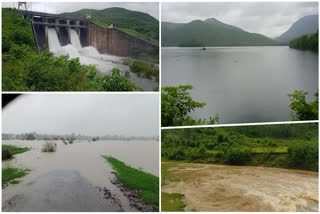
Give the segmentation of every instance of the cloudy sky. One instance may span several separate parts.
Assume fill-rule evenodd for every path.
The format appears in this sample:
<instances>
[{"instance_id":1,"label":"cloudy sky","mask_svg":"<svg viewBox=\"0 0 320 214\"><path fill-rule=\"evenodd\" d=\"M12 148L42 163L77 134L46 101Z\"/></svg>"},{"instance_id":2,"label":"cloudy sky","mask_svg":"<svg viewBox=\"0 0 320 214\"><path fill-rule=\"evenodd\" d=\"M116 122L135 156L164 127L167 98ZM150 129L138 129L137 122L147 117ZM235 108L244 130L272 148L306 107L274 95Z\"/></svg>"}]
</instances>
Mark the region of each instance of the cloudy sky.
<instances>
[{"instance_id":1,"label":"cloudy sky","mask_svg":"<svg viewBox=\"0 0 320 214\"><path fill-rule=\"evenodd\" d=\"M169 2L165 3L162 3L162 21L165 21L179 23L186 23L196 19L204 20L208 18L215 18L225 23L237 26L247 31L263 34L270 37L275 37L280 35L287 30L288 30L291 25L301 17L308 15L318 14L318 3L314 2L294 2L280 3L272 2L274 3L266 2L265 3L259 2L237 3L233 2L215 3L178 3Z\"/></svg>"},{"instance_id":2,"label":"cloudy sky","mask_svg":"<svg viewBox=\"0 0 320 214\"><path fill-rule=\"evenodd\" d=\"M159 136L159 108L158 95L152 94L77 94L70 95L58 94L35 94L33 95L25 95L17 99L5 107L2 113L2 128L3 133L23 133L35 131L39 133L56 134L70 134L72 133L95 136L109 135L138 136Z\"/></svg>"},{"instance_id":3,"label":"cloudy sky","mask_svg":"<svg viewBox=\"0 0 320 214\"><path fill-rule=\"evenodd\" d=\"M50 13L73 12L84 8L89 9L97 9L99 10L112 7L120 7L125 8L131 10L147 13L155 18L159 20L159 4L155 2L146 2L142 3L134 2L127 3L129 2L63 2L65 3L57 2L31 2L30 8L35 11ZM4 2L2 7L17 7L17 2L13 3L14 2Z\"/></svg>"}]
</instances>

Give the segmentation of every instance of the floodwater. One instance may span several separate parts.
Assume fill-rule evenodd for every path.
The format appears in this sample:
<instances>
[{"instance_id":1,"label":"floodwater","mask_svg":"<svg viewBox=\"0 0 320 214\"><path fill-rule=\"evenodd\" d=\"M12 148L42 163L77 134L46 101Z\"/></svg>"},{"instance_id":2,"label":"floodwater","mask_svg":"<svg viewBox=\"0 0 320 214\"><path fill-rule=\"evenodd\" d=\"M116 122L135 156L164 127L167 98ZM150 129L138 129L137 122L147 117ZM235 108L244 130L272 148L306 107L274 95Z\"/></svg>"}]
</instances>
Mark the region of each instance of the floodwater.
<instances>
[{"instance_id":1,"label":"floodwater","mask_svg":"<svg viewBox=\"0 0 320 214\"><path fill-rule=\"evenodd\" d=\"M48 42L50 51L56 56L69 55L70 58L79 58L80 63L84 65L96 65L97 69L103 74L108 75L112 75L112 68L118 68L123 76L127 70L130 74L129 79L136 85L148 91L152 91L156 86L157 88L159 84L154 81L154 79L150 79L138 77L135 73L131 72L129 67L123 64L125 58L112 55L108 54L100 54L97 49L91 46L86 47L82 47L77 33L72 28L70 37L71 41L71 44L65 46L61 46L55 29L50 27L48 30Z\"/></svg>"},{"instance_id":2,"label":"floodwater","mask_svg":"<svg viewBox=\"0 0 320 214\"><path fill-rule=\"evenodd\" d=\"M161 86L176 86L186 84L192 84L194 88L191 94L193 99L199 101L208 103L205 107L192 112L191 116L195 118L208 118L217 114L220 116L220 123L272 122L275 121L286 121L291 120L288 94L294 92L294 90L304 90L310 93L310 98L314 99L313 94L318 90L318 55L307 51L300 51L283 46L281 47L209 47L204 51L199 48L162 48L162 79Z\"/></svg>"},{"instance_id":3,"label":"floodwater","mask_svg":"<svg viewBox=\"0 0 320 214\"><path fill-rule=\"evenodd\" d=\"M32 149L27 152L15 155L14 159L2 162L2 167L7 167L26 168L32 170L29 174L21 179L19 184L10 185L2 190L2 195L3 211L108 211L138 211L130 205L128 198L121 192L119 188L110 182L114 177L112 168L101 155L107 155L112 156L120 160L133 167L142 169L145 171L158 176L159 158L159 144L155 141L97 141L93 142L83 141L77 141L72 144L66 145L61 141L55 141L57 144L57 151L52 153L41 152L42 146L48 141L40 141L4 140L3 144L15 145L22 147L28 147ZM116 204L103 198L103 193L96 188L106 188L110 191L120 203ZM80 201L85 202L81 205L78 205Z\"/></svg>"},{"instance_id":4,"label":"floodwater","mask_svg":"<svg viewBox=\"0 0 320 214\"><path fill-rule=\"evenodd\" d=\"M162 191L169 193L179 193L184 194L186 206L185 210L190 211L194 210L199 211L217 211L224 212L226 211L233 212L237 211L242 212L255 212L262 211L267 212L271 211L286 212L314 212L318 211L318 173L308 171L248 166L234 166L206 164L182 163L177 163L168 170L181 178L181 182L172 182L162 187Z\"/></svg>"}]
</instances>

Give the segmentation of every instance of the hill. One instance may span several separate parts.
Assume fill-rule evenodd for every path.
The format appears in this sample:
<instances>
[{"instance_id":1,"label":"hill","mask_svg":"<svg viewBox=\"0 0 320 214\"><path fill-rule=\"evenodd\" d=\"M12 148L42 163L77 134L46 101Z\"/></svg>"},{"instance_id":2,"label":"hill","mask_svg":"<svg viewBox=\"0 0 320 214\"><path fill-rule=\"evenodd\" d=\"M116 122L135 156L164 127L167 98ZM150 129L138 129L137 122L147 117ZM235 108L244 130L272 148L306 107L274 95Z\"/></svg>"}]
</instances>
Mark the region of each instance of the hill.
<instances>
[{"instance_id":1,"label":"hill","mask_svg":"<svg viewBox=\"0 0 320 214\"><path fill-rule=\"evenodd\" d=\"M165 46L189 46L189 47L202 45L200 46L260 46L279 45L279 42L267 37L260 34L247 32L237 27L223 23L216 19L211 18L204 21L200 20L195 20L189 23L178 23L162 22L162 45Z\"/></svg>"},{"instance_id":2,"label":"hill","mask_svg":"<svg viewBox=\"0 0 320 214\"><path fill-rule=\"evenodd\" d=\"M115 24L115 27L128 33L149 41L154 42L159 40L159 24L158 20L148 14L136 11L127 10L123 8L114 7L112 8L108 8L100 10L90 9L83 9L78 11L67 13L63 13L59 15L81 18L85 18L86 14L91 14L91 20L95 23L100 25L106 27L111 24Z\"/></svg>"},{"instance_id":3,"label":"hill","mask_svg":"<svg viewBox=\"0 0 320 214\"><path fill-rule=\"evenodd\" d=\"M292 25L288 30L278 37L276 38L275 39L282 42L288 43L292 40L296 38L304 35L308 35L316 33L318 30L318 15L309 15L311 16L306 16L301 18L294 23Z\"/></svg>"}]
</instances>

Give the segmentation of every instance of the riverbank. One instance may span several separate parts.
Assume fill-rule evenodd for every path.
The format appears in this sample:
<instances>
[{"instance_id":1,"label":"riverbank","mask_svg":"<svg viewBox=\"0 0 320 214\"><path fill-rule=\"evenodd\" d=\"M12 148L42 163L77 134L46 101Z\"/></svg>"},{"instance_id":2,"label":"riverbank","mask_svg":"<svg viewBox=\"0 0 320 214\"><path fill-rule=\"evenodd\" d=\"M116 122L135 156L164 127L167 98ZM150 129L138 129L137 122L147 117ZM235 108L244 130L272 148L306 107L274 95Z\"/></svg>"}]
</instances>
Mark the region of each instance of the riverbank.
<instances>
[{"instance_id":1,"label":"riverbank","mask_svg":"<svg viewBox=\"0 0 320 214\"><path fill-rule=\"evenodd\" d=\"M103 157L111 164L113 169L116 171L115 173L117 180L113 181L130 200L132 206L136 207L140 211L159 211L159 178L155 176L137 169L133 168L118 160L112 157L108 156Z\"/></svg>"},{"instance_id":2,"label":"riverbank","mask_svg":"<svg viewBox=\"0 0 320 214\"><path fill-rule=\"evenodd\" d=\"M174 204L167 204L173 201L167 200L165 193L162 199L162 208L177 206L183 207L184 211L225 211L232 212L234 211L243 212L273 211L284 212L308 211L313 212L318 211L318 173L309 171L249 166L236 166L207 164L167 162L163 162L162 165L170 173L164 173L164 177L162 177L162 192L169 194L181 194L174 198L181 198ZM181 206L181 201L185 204Z\"/></svg>"}]
</instances>

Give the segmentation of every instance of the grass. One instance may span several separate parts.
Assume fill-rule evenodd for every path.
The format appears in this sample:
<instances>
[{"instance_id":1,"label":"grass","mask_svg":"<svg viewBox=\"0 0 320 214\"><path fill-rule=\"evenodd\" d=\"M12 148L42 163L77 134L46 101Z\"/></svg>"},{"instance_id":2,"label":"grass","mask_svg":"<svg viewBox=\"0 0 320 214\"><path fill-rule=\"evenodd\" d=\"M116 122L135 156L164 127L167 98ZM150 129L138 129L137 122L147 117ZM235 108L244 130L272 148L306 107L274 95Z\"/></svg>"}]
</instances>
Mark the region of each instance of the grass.
<instances>
[{"instance_id":1,"label":"grass","mask_svg":"<svg viewBox=\"0 0 320 214\"><path fill-rule=\"evenodd\" d=\"M24 147L26 148L23 148L11 145L2 145L2 151L5 150L9 151L12 155L19 154L19 153L23 153L30 150L31 149Z\"/></svg>"},{"instance_id":2,"label":"grass","mask_svg":"<svg viewBox=\"0 0 320 214\"><path fill-rule=\"evenodd\" d=\"M288 153L288 147L255 147L257 148L252 148L251 151L256 154L267 153Z\"/></svg>"},{"instance_id":3,"label":"grass","mask_svg":"<svg viewBox=\"0 0 320 214\"><path fill-rule=\"evenodd\" d=\"M159 82L159 68L152 63L147 62L142 60L134 60L126 59L124 62L125 65L129 66L131 71L135 73L139 76L142 76L148 78L154 77L156 82Z\"/></svg>"},{"instance_id":4,"label":"grass","mask_svg":"<svg viewBox=\"0 0 320 214\"><path fill-rule=\"evenodd\" d=\"M169 167L174 167L175 163L162 163L161 166L161 173L162 185L165 185L168 181L173 182L179 182L181 179L169 171Z\"/></svg>"},{"instance_id":5,"label":"grass","mask_svg":"<svg viewBox=\"0 0 320 214\"><path fill-rule=\"evenodd\" d=\"M161 211L176 211L174 212L184 211L184 207L186 206L183 201L184 197L182 194L176 193L171 194L163 192L161 192Z\"/></svg>"},{"instance_id":6,"label":"grass","mask_svg":"<svg viewBox=\"0 0 320 214\"><path fill-rule=\"evenodd\" d=\"M2 171L2 183L5 184L9 182L10 183L14 184L19 183L19 180L16 179L23 177L28 174L30 170L28 169L9 168L3 168Z\"/></svg>"},{"instance_id":7,"label":"grass","mask_svg":"<svg viewBox=\"0 0 320 214\"><path fill-rule=\"evenodd\" d=\"M112 167L116 172L116 176L119 181L126 187L130 189L135 189L140 190L140 196L142 200L148 204L153 205L155 210L158 210L159 204L159 178L153 175L131 167L120 161L115 158L108 156L103 156L112 166Z\"/></svg>"}]
</instances>

